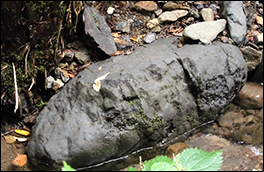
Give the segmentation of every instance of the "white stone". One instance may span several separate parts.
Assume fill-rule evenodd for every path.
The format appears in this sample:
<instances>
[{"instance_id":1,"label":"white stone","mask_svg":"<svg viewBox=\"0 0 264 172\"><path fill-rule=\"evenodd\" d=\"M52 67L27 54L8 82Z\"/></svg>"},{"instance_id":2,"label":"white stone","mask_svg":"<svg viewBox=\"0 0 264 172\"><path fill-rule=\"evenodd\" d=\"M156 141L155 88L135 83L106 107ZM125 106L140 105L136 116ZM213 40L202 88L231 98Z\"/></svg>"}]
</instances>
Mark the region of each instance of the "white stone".
<instances>
[{"instance_id":1,"label":"white stone","mask_svg":"<svg viewBox=\"0 0 264 172\"><path fill-rule=\"evenodd\" d=\"M210 8L203 8L200 12L201 15L204 21L214 21L214 13L212 9Z\"/></svg>"},{"instance_id":2,"label":"white stone","mask_svg":"<svg viewBox=\"0 0 264 172\"><path fill-rule=\"evenodd\" d=\"M151 28L149 29L153 28L159 24L159 20L156 18L153 19L148 21L147 25L146 23L147 28Z\"/></svg>"},{"instance_id":3,"label":"white stone","mask_svg":"<svg viewBox=\"0 0 264 172\"><path fill-rule=\"evenodd\" d=\"M113 13L115 9L116 8L110 7L109 7L107 11L108 14L113 14Z\"/></svg>"},{"instance_id":4,"label":"white stone","mask_svg":"<svg viewBox=\"0 0 264 172\"><path fill-rule=\"evenodd\" d=\"M215 39L217 35L225 29L226 24L226 20L224 19L219 19L221 20L213 21L207 21L194 24L190 25L185 28L183 32L183 36L190 38L193 40L199 40L205 44L209 44Z\"/></svg>"},{"instance_id":5,"label":"white stone","mask_svg":"<svg viewBox=\"0 0 264 172\"><path fill-rule=\"evenodd\" d=\"M163 22L170 21L175 21L180 18L185 16L189 13L188 12L187 10L174 10L172 11L167 11L161 14L158 18L161 23Z\"/></svg>"}]
</instances>

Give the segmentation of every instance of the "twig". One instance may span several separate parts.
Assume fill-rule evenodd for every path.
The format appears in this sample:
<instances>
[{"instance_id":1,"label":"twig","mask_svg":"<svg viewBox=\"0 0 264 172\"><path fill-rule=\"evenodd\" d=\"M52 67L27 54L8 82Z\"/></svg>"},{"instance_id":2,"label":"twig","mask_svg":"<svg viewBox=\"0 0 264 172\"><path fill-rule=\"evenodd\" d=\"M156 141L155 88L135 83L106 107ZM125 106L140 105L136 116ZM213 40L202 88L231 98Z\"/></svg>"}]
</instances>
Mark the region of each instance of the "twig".
<instances>
[{"instance_id":1,"label":"twig","mask_svg":"<svg viewBox=\"0 0 264 172\"><path fill-rule=\"evenodd\" d=\"M32 81L30 86L28 90L29 92L35 83L34 78L32 78Z\"/></svg>"},{"instance_id":2,"label":"twig","mask_svg":"<svg viewBox=\"0 0 264 172\"><path fill-rule=\"evenodd\" d=\"M62 24L63 20L61 19L59 23L60 23L59 30L57 37L55 48L55 53L54 51L55 55L55 60L57 63L57 57L58 55L57 50L58 52L58 47L59 43L61 30L62 28Z\"/></svg>"},{"instance_id":3,"label":"twig","mask_svg":"<svg viewBox=\"0 0 264 172\"><path fill-rule=\"evenodd\" d=\"M18 102L19 104L18 99L18 92L17 88L16 73L14 63L12 63L13 67L14 78L15 92L15 107L14 112L15 114L18 108Z\"/></svg>"}]
</instances>

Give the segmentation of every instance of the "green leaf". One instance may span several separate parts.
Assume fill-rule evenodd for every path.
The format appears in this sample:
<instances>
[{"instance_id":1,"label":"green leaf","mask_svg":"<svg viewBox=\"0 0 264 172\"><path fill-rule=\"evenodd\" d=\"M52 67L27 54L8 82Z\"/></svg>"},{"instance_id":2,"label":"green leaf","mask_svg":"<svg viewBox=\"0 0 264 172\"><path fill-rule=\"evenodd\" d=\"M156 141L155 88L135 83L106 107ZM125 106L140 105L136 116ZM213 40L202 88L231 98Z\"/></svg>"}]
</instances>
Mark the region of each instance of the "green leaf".
<instances>
[{"instance_id":1,"label":"green leaf","mask_svg":"<svg viewBox=\"0 0 264 172\"><path fill-rule=\"evenodd\" d=\"M65 166L62 167L62 171L77 171L65 162L67 161L63 161L63 165Z\"/></svg>"},{"instance_id":2,"label":"green leaf","mask_svg":"<svg viewBox=\"0 0 264 172\"><path fill-rule=\"evenodd\" d=\"M219 169L220 169L222 161L222 150L220 150L212 152L205 152L200 149L194 148L188 148L186 149L175 157L175 161L179 163L182 168L186 171L216 171Z\"/></svg>"},{"instance_id":3,"label":"green leaf","mask_svg":"<svg viewBox=\"0 0 264 172\"><path fill-rule=\"evenodd\" d=\"M129 167L127 171L140 171L132 167Z\"/></svg>"},{"instance_id":4,"label":"green leaf","mask_svg":"<svg viewBox=\"0 0 264 172\"><path fill-rule=\"evenodd\" d=\"M145 161L144 165L143 166L143 171L173 171L174 169L174 164L175 164L172 159L166 156L162 156L164 155L160 156L156 156L153 160L152 158L150 161Z\"/></svg>"}]
</instances>

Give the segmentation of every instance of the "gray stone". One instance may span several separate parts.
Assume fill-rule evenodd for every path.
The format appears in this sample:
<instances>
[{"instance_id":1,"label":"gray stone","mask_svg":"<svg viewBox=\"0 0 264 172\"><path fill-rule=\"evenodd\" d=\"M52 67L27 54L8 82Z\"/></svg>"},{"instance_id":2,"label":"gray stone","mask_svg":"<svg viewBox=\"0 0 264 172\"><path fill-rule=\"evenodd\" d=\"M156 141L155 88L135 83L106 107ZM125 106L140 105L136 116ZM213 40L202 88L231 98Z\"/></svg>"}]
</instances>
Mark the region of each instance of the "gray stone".
<instances>
[{"instance_id":1,"label":"gray stone","mask_svg":"<svg viewBox=\"0 0 264 172\"><path fill-rule=\"evenodd\" d=\"M131 32L130 27L130 23L127 21L123 22L117 22L116 27L115 25L116 30L124 32L129 33Z\"/></svg>"},{"instance_id":2,"label":"gray stone","mask_svg":"<svg viewBox=\"0 0 264 172\"><path fill-rule=\"evenodd\" d=\"M199 40L204 43L207 44L211 43L211 41L213 41L219 33L225 29L226 21L225 19L219 19L221 20L213 21L207 21L194 24L192 24L186 27L183 32L183 36L190 38L193 40Z\"/></svg>"},{"instance_id":3,"label":"gray stone","mask_svg":"<svg viewBox=\"0 0 264 172\"><path fill-rule=\"evenodd\" d=\"M242 1L219 1L219 5L221 6L221 10L222 10L221 16L227 20L227 26L231 37L234 41L237 44L241 43L243 40L247 32L246 15L246 11Z\"/></svg>"},{"instance_id":4,"label":"gray stone","mask_svg":"<svg viewBox=\"0 0 264 172\"><path fill-rule=\"evenodd\" d=\"M247 63L248 71L252 71L253 70L261 63L262 59L262 51L258 51L253 48L249 46L245 46L247 47L241 48L241 49L245 59Z\"/></svg>"},{"instance_id":5,"label":"gray stone","mask_svg":"<svg viewBox=\"0 0 264 172\"><path fill-rule=\"evenodd\" d=\"M113 38L111 34L111 30L107 24L105 18L99 14L97 10L96 9L91 7L85 6L85 8L83 14L83 18L85 34L86 34L85 39L86 45L90 47L91 46L100 48L105 54L110 55L116 52L117 50L114 39Z\"/></svg>"},{"instance_id":6,"label":"gray stone","mask_svg":"<svg viewBox=\"0 0 264 172\"><path fill-rule=\"evenodd\" d=\"M87 64L90 60L90 56L84 51L76 51L75 54L76 59L77 59L80 64Z\"/></svg>"},{"instance_id":7,"label":"gray stone","mask_svg":"<svg viewBox=\"0 0 264 172\"><path fill-rule=\"evenodd\" d=\"M262 61L256 69L254 73L250 79L252 81L260 83L263 83L263 59Z\"/></svg>"},{"instance_id":8,"label":"gray stone","mask_svg":"<svg viewBox=\"0 0 264 172\"><path fill-rule=\"evenodd\" d=\"M155 41L156 33L151 33L151 32L147 34L145 38L144 36L144 39L143 39L145 43L149 44Z\"/></svg>"},{"instance_id":9,"label":"gray stone","mask_svg":"<svg viewBox=\"0 0 264 172\"><path fill-rule=\"evenodd\" d=\"M74 168L85 167L123 156L140 149L155 145L168 136L174 137L202 124L216 118L229 104L245 82L247 73L246 64L240 51L236 46L224 44L217 42L207 46L203 45L186 45L178 49L176 44L171 44L178 39L171 37L166 39L160 39L151 44L139 47L130 55L122 56L114 56L108 59L90 65L67 83L58 94L54 95L39 114L34 125L26 150L31 162L43 170L61 170L63 159ZM98 93L92 87L95 79L109 72L111 73L101 82L101 88ZM101 67L100 72L96 71Z\"/></svg>"}]
</instances>

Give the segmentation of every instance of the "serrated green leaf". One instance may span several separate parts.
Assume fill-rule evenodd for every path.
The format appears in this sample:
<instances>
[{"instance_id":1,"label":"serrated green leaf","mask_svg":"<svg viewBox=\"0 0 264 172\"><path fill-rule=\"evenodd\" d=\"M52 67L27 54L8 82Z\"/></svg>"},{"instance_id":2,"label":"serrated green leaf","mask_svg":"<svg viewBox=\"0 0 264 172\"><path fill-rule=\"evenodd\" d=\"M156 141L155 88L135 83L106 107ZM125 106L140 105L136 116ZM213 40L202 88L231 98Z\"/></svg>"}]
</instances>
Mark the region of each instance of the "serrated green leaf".
<instances>
[{"instance_id":1,"label":"serrated green leaf","mask_svg":"<svg viewBox=\"0 0 264 172\"><path fill-rule=\"evenodd\" d=\"M205 152L200 149L194 148L188 148L176 156L175 161L179 162L180 166L186 171L216 171L219 169L220 169L222 161L222 150L220 150L212 152Z\"/></svg>"},{"instance_id":2,"label":"serrated green leaf","mask_svg":"<svg viewBox=\"0 0 264 172\"><path fill-rule=\"evenodd\" d=\"M127 171L140 171L132 167L129 167Z\"/></svg>"},{"instance_id":3,"label":"serrated green leaf","mask_svg":"<svg viewBox=\"0 0 264 172\"><path fill-rule=\"evenodd\" d=\"M160 156L156 156L153 160L152 158L150 161L145 161L143 167L143 171L163 171L160 168L164 168L161 166L159 167L153 164L155 164L160 163L160 165L162 164L166 166L166 168L170 166L172 167L171 169L173 169L173 167L174 163L175 164L172 159L166 156L162 156L164 155ZM165 171L169 171L171 170L166 170L162 169ZM153 169L155 168L159 168L160 169Z\"/></svg>"},{"instance_id":4,"label":"serrated green leaf","mask_svg":"<svg viewBox=\"0 0 264 172\"><path fill-rule=\"evenodd\" d=\"M150 168L152 169L149 171L173 171L174 170L174 166L172 164L164 162L156 162L158 163L154 163Z\"/></svg>"},{"instance_id":5,"label":"serrated green leaf","mask_svg":"<svg viewBox=\"0 0 264 172\"><path fill-rule=\"evenodd\" d=\"M66 161L63 161L63 164L62 171L76 171L76 170L66 163Z\"/></svg>"}]
</instances>

